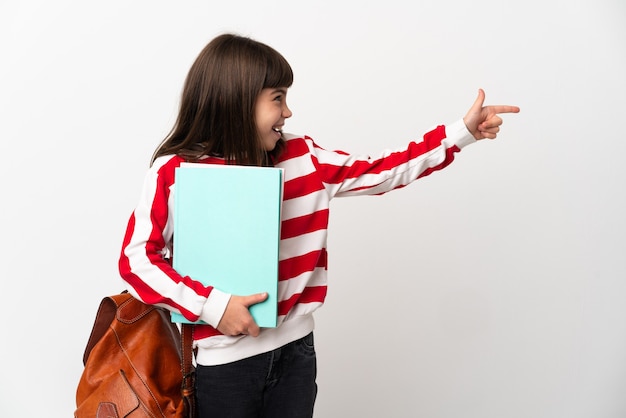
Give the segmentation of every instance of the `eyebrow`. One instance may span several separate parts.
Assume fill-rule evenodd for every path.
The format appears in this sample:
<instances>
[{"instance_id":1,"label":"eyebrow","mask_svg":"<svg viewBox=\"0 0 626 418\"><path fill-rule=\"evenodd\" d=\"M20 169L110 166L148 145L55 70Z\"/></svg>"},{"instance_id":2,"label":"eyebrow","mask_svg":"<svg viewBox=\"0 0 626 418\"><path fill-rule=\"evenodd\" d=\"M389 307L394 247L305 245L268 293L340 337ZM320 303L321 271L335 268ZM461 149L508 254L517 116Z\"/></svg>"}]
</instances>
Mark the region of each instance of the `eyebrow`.
<instances>
[{"instance_id":1,"label":"eyebrow","mask_svg":"<svg viewBox=\"0 0 626 418\"><path fill-rule=\"evenodd\" d=\"M272 92L272 94L277 93L287 94L287 89L285 88L275 88Z\"/></svg>"}]
</instances>

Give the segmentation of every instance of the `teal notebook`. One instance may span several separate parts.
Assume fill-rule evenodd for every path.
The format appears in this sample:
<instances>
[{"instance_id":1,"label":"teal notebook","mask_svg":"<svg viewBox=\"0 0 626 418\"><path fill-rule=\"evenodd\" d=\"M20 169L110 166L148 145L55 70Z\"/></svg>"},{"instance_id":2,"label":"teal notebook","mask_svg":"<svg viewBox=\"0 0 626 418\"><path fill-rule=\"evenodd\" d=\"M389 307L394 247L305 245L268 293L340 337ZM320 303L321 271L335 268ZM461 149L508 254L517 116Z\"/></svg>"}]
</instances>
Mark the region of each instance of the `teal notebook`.
<instances>
[{"instance_id":1,"label":"teal notebook","mask_svg":"<svg viewBox=\"0 0 626 418\"><path fill-rule=\"evenodd\" d=\"M174 211L173 266L182 276L187 276L225 292L242 296L263 292L268 292L268 300L250 307L250 311L257 324L262 327L276 327L277 319L278 255L280 233L280 216L283 186L283 170L278 168L185 163L175 170ZM189 322L180 314L172 313L172 322Z\"/></svg>"}]
</instances>

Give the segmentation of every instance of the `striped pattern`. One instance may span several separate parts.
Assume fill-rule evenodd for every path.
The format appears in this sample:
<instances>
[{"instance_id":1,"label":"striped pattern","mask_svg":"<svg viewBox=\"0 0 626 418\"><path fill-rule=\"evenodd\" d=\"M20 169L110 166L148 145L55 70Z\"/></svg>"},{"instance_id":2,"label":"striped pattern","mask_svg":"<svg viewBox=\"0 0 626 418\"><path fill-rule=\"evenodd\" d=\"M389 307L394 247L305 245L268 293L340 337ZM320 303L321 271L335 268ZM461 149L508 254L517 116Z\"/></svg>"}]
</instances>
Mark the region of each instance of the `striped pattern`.
<instances>
[{"instance_id":1,"label":"striped pattern","mask_svg":"<svg viewBox=\"0 0 626 418\"><path fill-rule=\"evenodd\" d=\"M287 136L287 147L275 166L285 168L285 180L279 263L279 324L298 316L309 315L323 304L327 290L327 230L329 219L329 202L333 197L381 194L407 185L417 179L447 166L462 147L475 141L460 121L448 127L439 126L425 135L421 141L411 143L403 150L382 152L378 157L356 156L338 151L329 151L320 147L309 137ZM174 170L183 160L175 155L158 158L147 173L139 202L129 221L123 244L119 265L121 276L128 283L129 291L144 302L159 305L180 313L191 320L197 320L211 302L213 288L204 286L190 278L180 276L165 259L172 253L172 235ZM197 340L225 339L213 327L206 325L198 328L195 334ZM224 164L222 159L208 158L202 161L211 164Z\"/></svg>"}]
</instances>

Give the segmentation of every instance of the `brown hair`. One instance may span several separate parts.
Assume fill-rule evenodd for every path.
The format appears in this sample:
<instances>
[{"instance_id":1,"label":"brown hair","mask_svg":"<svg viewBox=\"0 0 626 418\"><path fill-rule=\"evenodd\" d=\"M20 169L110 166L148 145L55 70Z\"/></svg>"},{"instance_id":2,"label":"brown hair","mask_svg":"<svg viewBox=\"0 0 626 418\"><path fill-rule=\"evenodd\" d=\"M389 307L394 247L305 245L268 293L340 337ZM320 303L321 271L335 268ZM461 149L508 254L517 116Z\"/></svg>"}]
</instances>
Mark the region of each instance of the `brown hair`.
<instances>
[{"instance_id":1,"label":"brown hair","mask_svg":"<svg viewBox=\"0 0 626 418\"><path fill-rule=\"evenodd\" d=\"M282 137L272 152L266 152L259 139L254 118L254 107L257 96L263 88L291 87L293 80L293 71L283 56L271 47L246 37L230 34L224 34L215 38L205 46L191 67L184 84L178 116L172 130L157 148L151 162L163 155L177 154L194 162L204 155L224 157L229 164L257 165L267 165L271 163L271 158L277 156L285 146Z\"/></svg>"}]
</instances>

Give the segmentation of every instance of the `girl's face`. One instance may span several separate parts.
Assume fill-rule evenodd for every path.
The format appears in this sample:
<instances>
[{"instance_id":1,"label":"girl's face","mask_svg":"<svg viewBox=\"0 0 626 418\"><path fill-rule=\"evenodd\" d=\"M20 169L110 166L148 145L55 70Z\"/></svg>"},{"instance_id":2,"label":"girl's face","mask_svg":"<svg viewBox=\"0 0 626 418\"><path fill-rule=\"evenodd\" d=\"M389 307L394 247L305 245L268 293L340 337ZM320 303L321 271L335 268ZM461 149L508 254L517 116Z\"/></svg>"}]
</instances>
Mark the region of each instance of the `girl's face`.
<instances>
[{"instance_id":1,"label":"girl's face","mask_svg":"<svg viewBox=\"0 0 626 418\"><path fill-rule=\"evenodd\" d=\"M282 134L282 129L286 119L292 116L292 113L286 104L287 88L280 87L278 88L265 88L259 94L256 100L254 112L257 131L262 144L266 151L270 151L274 149Z\"/></svg>"}]
</instances>

